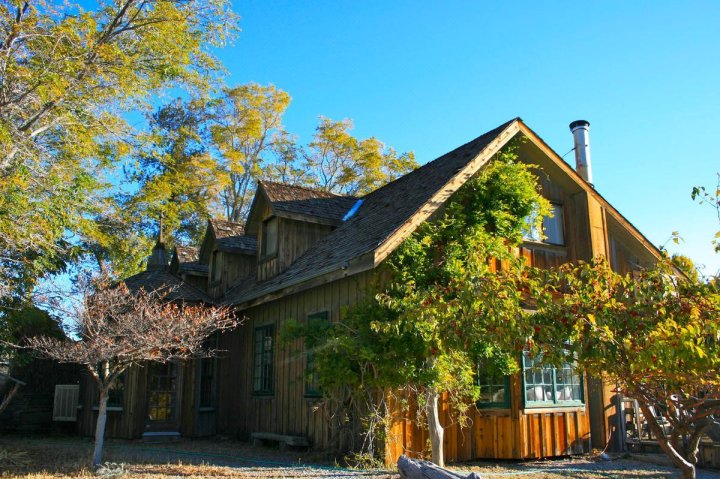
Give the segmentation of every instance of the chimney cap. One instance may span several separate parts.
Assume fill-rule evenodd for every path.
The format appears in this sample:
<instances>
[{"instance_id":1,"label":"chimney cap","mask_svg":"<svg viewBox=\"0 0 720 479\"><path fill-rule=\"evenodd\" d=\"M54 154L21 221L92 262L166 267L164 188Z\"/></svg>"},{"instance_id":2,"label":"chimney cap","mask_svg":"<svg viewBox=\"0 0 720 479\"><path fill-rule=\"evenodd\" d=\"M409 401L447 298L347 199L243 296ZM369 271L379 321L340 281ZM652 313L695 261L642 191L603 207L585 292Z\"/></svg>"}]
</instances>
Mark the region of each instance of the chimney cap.
<instances>
[{"instance_id":1,"label":"chimney cap","mask_svg":"<svg viewBox=\"0 0 720 479\"><path fill-rule=\"evenodd\" d=\"M583 120L577 120L572 122L571 122L569 126L569 127L572 132L575 128L582 127L589 127L590 125L589 121Z\"/></svg>"}]
</instances>

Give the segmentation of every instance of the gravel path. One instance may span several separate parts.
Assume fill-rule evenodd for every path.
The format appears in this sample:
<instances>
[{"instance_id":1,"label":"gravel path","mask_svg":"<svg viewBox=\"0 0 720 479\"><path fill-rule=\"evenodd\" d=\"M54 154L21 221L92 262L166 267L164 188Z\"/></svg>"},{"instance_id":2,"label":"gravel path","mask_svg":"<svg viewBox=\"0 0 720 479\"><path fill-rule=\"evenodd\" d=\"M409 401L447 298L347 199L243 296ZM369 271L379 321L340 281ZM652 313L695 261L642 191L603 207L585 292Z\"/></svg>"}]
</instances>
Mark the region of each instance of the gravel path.
<instances>
[{"instance_id":1,"label":"gravel path","mask_svg":"<svg viewBox=\"0 0 720 479\"><path fill-rule=\"evenodd\" d=\"M153 479L217 477L254 479L258 478L385 479L399 479L394 471L353 470L337 467L330 458L320 453L297 451L281 451L268 447L256 447L236 441L210 440L183 440L171 443L156 444L131 441L108 441L105 457L107 461L123 464L120 476ZM464 476L472 470L489 479L562 479L594 479L617 478L628 479L679 478L678 469L625 458L606 461L585 457L540 461L480 461L461 464L451 468ZM93 444L89 439L71 438L50 439L46 438L0 437L0 448L26 451L30 463L26 467L6 469L0 463L0 478L92 477L86 466ZM698 479L720 479L720 471L698 470Z\"/></svg>"}]
</instances>

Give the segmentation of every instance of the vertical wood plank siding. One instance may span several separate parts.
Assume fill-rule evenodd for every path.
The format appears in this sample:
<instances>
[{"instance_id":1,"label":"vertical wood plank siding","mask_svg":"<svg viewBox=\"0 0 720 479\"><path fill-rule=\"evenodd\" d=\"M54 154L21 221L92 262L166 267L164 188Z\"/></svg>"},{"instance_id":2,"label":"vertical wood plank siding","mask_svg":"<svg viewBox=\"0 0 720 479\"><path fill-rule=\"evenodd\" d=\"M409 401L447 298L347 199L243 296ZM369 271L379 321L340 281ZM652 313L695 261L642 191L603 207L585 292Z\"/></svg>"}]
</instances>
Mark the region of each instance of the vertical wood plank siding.
<instances>
[{"instance_id":1,"label":"vertical wood plank siding","mask_svg":"<svg viewBox=\"0 0 720 479\"><path fill-rule=\"evenodd\" d=\"M278 340L278 334L284 322L290 318L306 322L307 314L328 310L330 321L337 321L344 307L357 302L359 298L363 298L372 272L355 275L282 298L278 300L251 308L241 313L247 319L239 328L220 337L220 348L226 351L219 361L219 384L218 427L220 433L247 439L252 432L268 432L306 436L316 449L345 450L352 444L352 432L354 425L343 426L338 434L339 424L332 424L326 410L317 408L317 398L305 398L305 360L301 338L284 344ZM275 326L273 381L273 394L266 396L253 395L253 335L255 328L270 324Z\"/></svg>"}]
</instances>

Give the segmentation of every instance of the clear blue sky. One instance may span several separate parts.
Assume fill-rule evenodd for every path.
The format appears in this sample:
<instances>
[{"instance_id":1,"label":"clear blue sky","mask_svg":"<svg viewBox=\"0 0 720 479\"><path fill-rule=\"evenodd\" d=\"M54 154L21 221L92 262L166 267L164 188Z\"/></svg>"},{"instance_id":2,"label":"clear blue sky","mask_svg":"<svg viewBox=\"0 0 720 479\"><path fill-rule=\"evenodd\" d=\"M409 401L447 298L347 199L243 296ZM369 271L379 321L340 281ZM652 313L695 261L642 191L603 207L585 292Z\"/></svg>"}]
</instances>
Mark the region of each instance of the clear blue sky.
<instances>
[{"instance_id":1,"label":"clear blue sky","mask_svg":"<svg viewBox=\"0 0 720 479\"><path fill-rule=\"evenodd\" d=\"M578 119L590 120L595 187L655 244L663 244L675 229L686 239L679 249L712 272L720 271L720 256L712 252L711 237L720 227L712 211L689 200L693 185L715 186L715 172L720 171L720 144L717 140L720 117L720 2L593 2L237 1L234 8L241 16L241 33L235 44L218 52L230 72L229 84L248 82L272 83L290 93L293 100L285 118L286 127L305 141L309 138L320 114L334 119L353 118L358 137L374 136L401 151L413 150L421 164L518 115L562 156L573 147L568 122Z\"/></svg>"}]
</instances>

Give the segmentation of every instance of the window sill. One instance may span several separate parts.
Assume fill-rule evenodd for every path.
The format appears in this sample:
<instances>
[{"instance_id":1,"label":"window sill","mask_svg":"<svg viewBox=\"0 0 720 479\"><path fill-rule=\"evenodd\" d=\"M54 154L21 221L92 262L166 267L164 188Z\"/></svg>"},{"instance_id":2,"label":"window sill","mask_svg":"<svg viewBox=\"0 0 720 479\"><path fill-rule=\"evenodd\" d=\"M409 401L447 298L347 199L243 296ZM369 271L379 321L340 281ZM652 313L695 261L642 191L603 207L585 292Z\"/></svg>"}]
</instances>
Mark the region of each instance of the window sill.
<instances>
[{"instance_id":1,"label":"window sill","mask_svg":"<svg viewBox=\"0 0 720 479\"><path fill-rule=\"evenodd\" d=\"M563 252L567 252L567 245L561 244L556 244L539 241L534 240L524 239L520 246L525 248L542 249L550 251Z\"/></svg>"},{"instance_id":2,"label":"window sill","mask_svg":"<svg viewBox=\"0 0 720 479\"><path fill-rule=\"evenodd\" d=\"M202 413L205 412L215 412L216 408L213 406L200 406L198 409L198 411Z\"/></svg>"},{"instance_id":3,"label":"window sill","mask_svg":"<svg viewBox=\"0 0 720 479\"><path fill-rule=\"evenodd\" d=\"M556 405L550 406L544 405L535 407L531 406L527 406L523 409L521 409L520 413L526 415L533 414L554 413L558 412L562 413L567 412L585 412L585 404L578 404L574 405L570 404L571 405Z\"/></svg>"},{"instance_id":4,"label":"window sill","mask_svg":"<svg viewBox=\"0 0 720 479\"><path fill-rule=\"evenodd\" d=\"M253 392L253 393L252 397L256 399L270 399L274 398L274 393L272 392Z\"/></svg>"},{"instance_id":5,"label":"window sill","mask_svg":"<svg viewBox=\"0 0 720 479\"><path fill-rule=\"evenodd\" d=\"M106 410L108 411L106 412L122 412L124 407L120 406L107 406ZM92 409L94 411L99 411L99 406L93 406Z\"/></svg>"}]
</instances>

